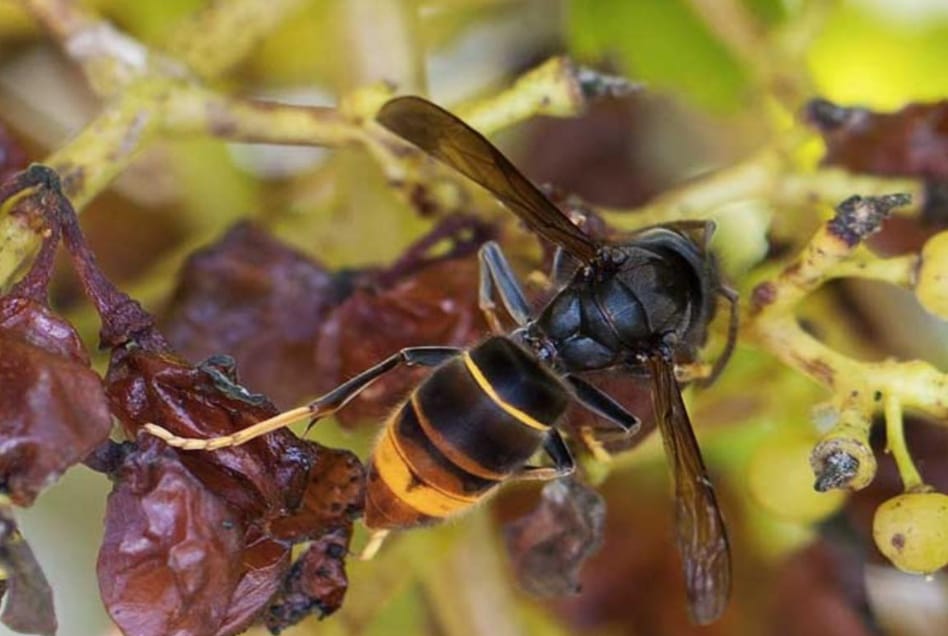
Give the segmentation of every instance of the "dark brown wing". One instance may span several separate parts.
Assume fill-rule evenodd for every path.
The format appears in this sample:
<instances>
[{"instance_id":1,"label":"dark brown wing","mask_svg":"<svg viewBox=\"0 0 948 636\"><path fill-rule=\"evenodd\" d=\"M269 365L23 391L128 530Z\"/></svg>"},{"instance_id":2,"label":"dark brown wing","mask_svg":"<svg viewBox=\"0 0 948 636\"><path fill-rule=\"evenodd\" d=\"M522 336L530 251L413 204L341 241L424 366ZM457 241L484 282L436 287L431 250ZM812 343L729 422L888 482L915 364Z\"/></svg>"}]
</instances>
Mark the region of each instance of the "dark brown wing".
<instances>
[{"instance_id":1,"label":"dark brown wing","mask_svg":"<svg viewBox=\"0 0 948 636\"><path fill-rule=\"evenodd\" d=\"M726 530L716 499L713 487L707 475L674 372L674 365L662 356L649 357L649 368L654 384L653 401L657 421L662 437L667 457L672 466L675 486L677 539L682 559L692 620L698 624L710 624L723 613L730 593L731 581L730 551Z\"/></svg>"},{"instance_id":2,"label":"dark brown wing","mask_svg":"<svg viewBox=\"0 0 948 636\"><path fill-rule=\"evenodd\" d=\"M597 252L597 244L573 223L496 148L483 136L454 115L427 100L413 95L392 99L382 107L377 116L377 121L389 130L419 147L435 158L445 163L485 188L517 215L534 231L583 261L589 262Z\"/></svg>"}]
</instances>

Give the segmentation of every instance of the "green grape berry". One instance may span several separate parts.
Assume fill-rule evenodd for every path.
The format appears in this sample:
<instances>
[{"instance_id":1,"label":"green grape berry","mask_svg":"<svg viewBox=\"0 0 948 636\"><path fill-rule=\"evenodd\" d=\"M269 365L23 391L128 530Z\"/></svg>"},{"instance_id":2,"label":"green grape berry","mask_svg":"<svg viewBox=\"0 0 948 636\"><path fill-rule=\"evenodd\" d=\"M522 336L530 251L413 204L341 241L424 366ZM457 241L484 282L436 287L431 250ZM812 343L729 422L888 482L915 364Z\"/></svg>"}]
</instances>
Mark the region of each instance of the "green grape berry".
<instances>
[{"instance_id":1,"label":"green grape berry","mask_svg":"<svg viewBox=\"0 0 948 636\"><path fill-rule=\"evenodd\" d=\"M827 492L817 492L813 487L813 479L809 459L812 448L817 441L815 437L794 431L782 431L771 435L756 448L748 466L747 481L751 497L766 510L782 520L809 523L819 521L839 509L846 499L846 492L842 490L831 490Z\"/></svg>"},{"instance_id":2,"label":"green grape berry","mask_svg":"<svg viewBox=\"0 0 948 636\"><path fill-rule=\"evenodd\" d=\"M948 495L936 492L904 493L885 502L876 510L873 523L873 536L878 549L900 570L911 573L928 574L948 565Z\"/></svg>"},{"instance_id":3,"label":"green grape berry","mask_svg":"<svg viewBox=\"0 0 948 636\"><path fill-rule=\"evenodd\" d=\"M948 318L948 231L937 234L931 238L923 248L917 275L915 290L916 295L922 305L931 313L943 318Z\"/></svg>"}]
</instances>

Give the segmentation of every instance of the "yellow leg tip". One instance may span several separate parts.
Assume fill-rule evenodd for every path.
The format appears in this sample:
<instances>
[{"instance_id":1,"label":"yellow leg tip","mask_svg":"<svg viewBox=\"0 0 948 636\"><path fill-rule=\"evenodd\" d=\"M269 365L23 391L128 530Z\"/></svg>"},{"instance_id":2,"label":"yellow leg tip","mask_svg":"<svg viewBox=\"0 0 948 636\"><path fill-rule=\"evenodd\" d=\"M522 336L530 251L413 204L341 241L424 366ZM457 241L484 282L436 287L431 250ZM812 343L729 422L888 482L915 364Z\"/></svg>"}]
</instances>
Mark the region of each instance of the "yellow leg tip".
<instances>
[{"instance_id":1,"label":"yellow leg tip","mask_svg":"<svg viewBox=\"0 0 948 636\"><path fill-rule=\"evenodd\" d=\"M174 435L166 429L152 423L147 423L143 425L143 429L149 434L167 442L175 437Z\"/></svg>"},{"instance_id":2,"label":"yellow leg tip","mask_svg":"<svg viewBox=\"0 0 948 636\"><path fill-rule=\"evenodd\" d=\"M359 560L366 561L373 559L377 554L390 532L389 530L375 530L372 534L359 556Z\"/></svg>"},{"instance_id":3,"label":"yellow leg tip","mask_svg":"<svg viewBox=\"0 0 948 636\"><path fill-rule=\"evenodd\" d=\"M581 439L583 443L597 461L604 463L608 463L612 461L613 457L605 448L601 442L594 437L593 430L589 427L582 427L580 433Z\"/></svg>"}]
</instances>

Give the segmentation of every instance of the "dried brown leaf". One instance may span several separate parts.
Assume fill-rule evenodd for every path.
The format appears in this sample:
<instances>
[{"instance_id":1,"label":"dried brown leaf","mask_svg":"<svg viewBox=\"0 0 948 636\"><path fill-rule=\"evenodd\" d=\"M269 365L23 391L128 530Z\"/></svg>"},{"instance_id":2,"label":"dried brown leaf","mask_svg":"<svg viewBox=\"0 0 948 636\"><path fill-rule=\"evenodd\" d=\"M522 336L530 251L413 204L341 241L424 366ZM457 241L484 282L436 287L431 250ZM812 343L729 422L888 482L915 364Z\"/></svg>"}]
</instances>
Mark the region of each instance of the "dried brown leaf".
<instances>
[{"instance_id":1,"label":"dried brown leaf","mask_svg":"<svg viewBox=\"0 0 948 636\"><path fill-rule=\"evenodd\" d=\"M336 309L321 326L316 351L317 373L314 377L314 385L318 392L326 391L405 347L430 345L447 346L464 346L472 344L486 333L486 326L477 304L478 265L476 254L433 264L384 288L370 287L358 289ZM425 376L426 370L407 370L385 376L363 392L336 416L345 425L381 418Z\"/></svg>"},{"instance_id":2,"label":"dried brown leaf","mask_svg":"<svg viewBox=\"0 0 948 636\"><path fill-rule=\"evenodd\" d=\"M278 633L314 612L320 617L327 616L339 608L348 585L344 564L351 536L350 532L340 528L312 543L293 565L282 589L269 608L265 621L271 632Z\"/></svg>"},{"instance_id":3,"label":"dried brown leaf","mask_svg":"<svg viewBox=\"0 0 948 636\"><path fill-rule=\"evenodd\" d=\"M69 324L38 302L24 298L0 297L0 486L17 505L30 506L41 490L58 479L64 471L81 460L107 438L112 423L100 378L89 367L89 359L77 334Z\"/></svg>"},{"instance_id":4,"label":"dried brown leaf","mask_svg":"<svg viewBox=\"0 0 948 636\"><path fill-rule=\"evenodd\" d=\"M574 479L562 479L551 482L543 488L541 503L530 513L505 527L506 542L520 585L530 593L539 596L556 596L579 593L580 589L578 574L585 560L601 547L604 532L605 504L601 496L593 489Z\"/></svg>"},{"instance_id":5,"label":"dried brown leaf","mask_svg":"<svg viewBox=\"0 0 948 636\"><path fill-rule=\"evenodd\" d=\"M823 163L842 166L852 171L883 175L923 177L932 181L948 181L948 101L909 104L899 111L888 113L874 112L864 108L839 106L823 99L817 99L808 104L806 113L809 122L817 128L823 137L828 149Z\"/></svg>"},{"instance_id":6,"label":"dried brown leaf","mask_svg":"<svg viewBox=\"0 0 948 636\"><path fill-rule=\"evenodd\" d=\"M141 636L173 634L215 635L225 619L232 594L239 580L244 529L234 511L192 475L174 453L155 440L145 440L139 450L128 455L115 476L115 486L108 499L104 540L100 550L97 569L102 598L112 618L126 634Z\"/></svg>"},{"instance_id":7,"label":"dried brown leaf","mask_svg":"<svg viewBox=\"0 0 948 636\"><path fill-rule=\"evenodd\" d=\"M161 320L163 331L179 353L194 361L225 351L234 357L244 373L242 381L254 390L264 392L283 408L291 406L313 392L315 365L312 352L318 329L326 314L341 299L346 287L318 263L280 242L259 227L245 222L234 226L216 243L195 253L189 258L180 275L178 285Z\"/></svg>"},{"instance_id":8,"label":"dried brown leaf","mask_svg":"<svg viewBox=\"0 0 948 636\"><path fill-rule=\"evenodd\" d=\"M8 507L4 506L0 508L0 564L4 577L0 582L0 599L6 597L0 620L4 625L18 632L40 634L54 634L58 626L53 605L53 595L45 576L30 547L20 534Z\"/></svg>"},{"instance_id":9,"label":"dried brown leaf","mask_svg":"<svg viewBox=\"0 0 948 636\"><path fill-rule=\"evenodd\" d=\"M339 532L350 534L352 519L361 514L364 482L363 467L351 452L331 449L300 439L284 428L234 448L194 452L168 450L204 490L212 495L231 515L239 527L240 546L232 557L235 569L232 585L218 587L215 607L224 608L217 628L221 634L236 633L246 628L264 611L280 588L290 566L291 544ZM171 355L130 347L115 350L108 376L108 392L116 415L131 435L145 422L154 422L178 434L203 438L229 434L276 413L276 408L262 395L252 393L237 383L232 360L217 356L195 367ZM136 581L137 589L121 591L125 597L134 598L144 583ZM182 509L180 523L188 523L188 511Z\"/></svg>"}]
</instances>

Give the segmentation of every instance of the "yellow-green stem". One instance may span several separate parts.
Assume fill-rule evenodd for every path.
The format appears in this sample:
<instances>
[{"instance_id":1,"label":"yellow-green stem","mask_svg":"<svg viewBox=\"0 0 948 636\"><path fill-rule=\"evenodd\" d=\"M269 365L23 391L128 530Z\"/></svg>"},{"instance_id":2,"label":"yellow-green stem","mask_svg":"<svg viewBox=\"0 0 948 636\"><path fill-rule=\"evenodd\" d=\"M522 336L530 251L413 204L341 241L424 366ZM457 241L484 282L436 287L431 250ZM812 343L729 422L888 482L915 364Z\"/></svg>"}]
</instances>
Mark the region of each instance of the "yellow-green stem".
<instances>
[{"instance_id":1,"label":"yellow-green stem","mask_svg":"<svg viewBox=\"0 0 948 636\"><path fill-rule=\"evenodd\" d=\"M176 28L173 37L167 44L166 49L187 64L195 73L203 78L217 77L245 58L261 40L306 4L306 0L213 0Z\"/></svg>"},{"instance_id":2,"label":"yellow-green stem","mask_svg":"<svg viewBox=\"0 0 948 636\"><path fill-rule=\"evenodd\" d=\"M887 448L892 454L897 466L905 490L911 492L923 487L924 483L915 465L907 447L904 436L903 415L901 401L897 395L886 395L884 407L885 413L887 441Z\"/></svg>"}]
</instances>

